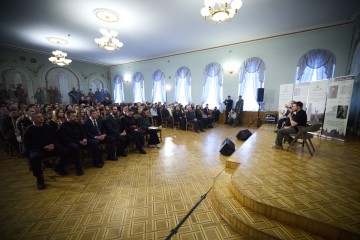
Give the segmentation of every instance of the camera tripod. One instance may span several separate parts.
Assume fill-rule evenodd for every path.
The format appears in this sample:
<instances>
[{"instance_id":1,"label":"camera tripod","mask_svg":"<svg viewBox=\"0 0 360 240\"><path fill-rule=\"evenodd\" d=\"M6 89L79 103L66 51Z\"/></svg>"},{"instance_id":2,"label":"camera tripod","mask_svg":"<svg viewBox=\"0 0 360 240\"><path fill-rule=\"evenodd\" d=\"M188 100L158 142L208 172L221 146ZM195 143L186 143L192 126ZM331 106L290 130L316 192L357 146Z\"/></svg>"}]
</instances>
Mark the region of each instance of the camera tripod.
<instances>
[{"instance_id":1,"label":"camera tripod","mask_svg":"<svg viewBox=\"0 0 360 240\"><path fill-rule=\"evenodd\" d=\"M260 118L260 103L258 103L259 107L258 108L258 113L257 117L247 126L249 127L254 124L256 123L257 128L259 128L262 124L262 120Z\"/></svg>"}]
</instances>

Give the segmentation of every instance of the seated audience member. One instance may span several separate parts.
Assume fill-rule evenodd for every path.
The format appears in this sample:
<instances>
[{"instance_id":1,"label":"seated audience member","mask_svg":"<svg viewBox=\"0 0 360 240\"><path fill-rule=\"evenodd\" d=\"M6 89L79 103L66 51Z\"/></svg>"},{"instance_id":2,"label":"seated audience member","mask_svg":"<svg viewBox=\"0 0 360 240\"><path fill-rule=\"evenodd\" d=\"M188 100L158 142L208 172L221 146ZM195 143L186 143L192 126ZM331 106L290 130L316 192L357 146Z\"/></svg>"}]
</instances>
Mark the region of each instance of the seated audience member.
<instances>
[{"instance_id":1,"label":"seated audience member","mask_svg":"<svg viewBox=\"0 0 360 240\"><path fill-rule=\"evenodd\" d=\"M210 116L210 114L208 105L207 103L203 109L203 112L208 116Z\"/></svg>"},{"instance_id":2,"label":"seated audience member","mask_svg":"<svg viewBox=\"0 0 360 240\"><path fill-rule=\"evenodd\" d=\"M58 136L60 141L63 145L65 147L70 151L71 155L71 159L75 166L77 175L83 175L84 173L81 165L80 158L80 148L87 145L87 140L83 131L82 125L76 121L76 114L75 110L68 110L65 114L66 118L66 122L62 123L58 130Z\"/></svg>"},{"instance_id":3,"label":"seated audience member","mask_svg":"<svg viewBox=\"0 0 360 240\"><path fill-rule=\"evenodd\" d=\"M284 126L290 126L290 122L289 118L291 113L292 113L292 104L296 103L296 101L291 101L291 103L290 107L286 104L285 103L286 112L282 115L284 115L284 117L278 120L277 126L275 132L276 132Z\"/></svg>"},{"instance_id":4,"label":"seated audience member","mask_svg":"<svg viewBox=\"0 0 360 240\"><path fill-rule=\"evenodd\" d=\"M181 109L181 105L177 105L175 108L174 113L173 111L173 116L175 124L177 122L178 122L180 126L180 129L185 130L186 130L186 123L183 110Z\"/></svg>"},{"instance_id":5,"label":"seated audience member","mask_svg":"<svg viewBox=\"0 0 360 240\"><path fill-rule=\"evenodd\" d=\"M17 150L18 148L18 142L16 138L14 125L13 123L13 119L16 119L18 115L17 114L18 110L14 107L13 106L8 108L8 112L7 110L6 113L1 119L1 127L5 140L9 143L12 150Z\"/></svg>"},{"instance_id":6,"label":"seated audience member","mask_svg":"<svg viewBox=\"0 0 360 240\"><path fill-rule=\"evenodd\" d=\"M64 110L60 109L55 109L53 112L53 116L51 120L50 120L48 124L56 130L59 128L62 123L66 121Z\"/></svg>"},{"instance_id":7,"label":"seated audience member","mask_svg":"<svg viewBox=\"0 0 360 240\"><path fill-rule=\"evenodd\" d=\"M161 124L160 121L158 114L156 103L155 105L154 103L150 109L150 112L152 116L153 120L156 123L153 125L157 125L157 126Z\"/></svg>"},{"instance_id":8,"label":"seated audience member","mask_svg":"<svg viewBox=\"0 0 360 240\"><path fill-rule=\"evenodd\" d=\"M160 148L159 144L160 144L159 138L157 134L157 130L155 129L150 129L148 128L152 125L150 122L150 112L148 108L145 108L141 111L140 116L138 119L138 123L140 127L140 129L144 131L147 134L149 134L148 145L148 147L152 148L157 147L155 148Z\"/></svg>"},{"instance_id":9,"label":"seated audience member","mask_svg":"<svg viewBox=\"0 0 360 240\"><path fill-rule=\"evenodd\" d=\"M200 106L201 105L196 105L195 111L193 112L195 112L195 116L197 120L202 121L204 126L204 129L207 129L208 127L208 121L207 117L205 118L202 113Z\"/></svg>"},{"instance_id":10,"label":"seated audience member","mask_svg":"<svg viewBox=\"0 0 360 240\"><path fill-rule=\"evenodd\" d=\"M20 117L16 120L16 134L18 135L17 138L18 142L22 143L22 137L25 129L29 126L33 124L33 123L30 118L33 113L35 113L35 109L32 107L26 107L24 110L24 115Z\"/></svg>"},{"instance_id":11,"label":"seated audience member","mask_svg":"<svg viewBox=\"0 0 360 240\"><path fill-rule=\"evenodd\" d=\"M139 128L139 126L136 121L134 117L134 109L130 108L125 116L122 117L122 123L130 139L130 141L133 141L138 151L142 154L146 154L146 152L143 147L145 143L144 134Z\"/></svg>"},{"instance_id":12,"label":"seated audience member","mask_svg":"<svg viewBox=\"0 0 360 240\"><path fill-rule=\"evenodd\" d=\"M90 109L89 112L90 117L84 122L84 128L88 142L88 144L94 146L93 152L93 156L100 156L100 151L99 153L98 145L102 143L107 143L107 160L117 160L116 155L116 138L105 134L102 125L102 121L99 120L99 115L98 111L94 109ZM102 167L104 164L100 157L93 159L93 165L97 167Z\"/></svg>"},{"instance_id":13,"label":"seated audience member","mask_svg":"<svg viewBox=\"0 0 360 240\"><path fill-rule=\"evenodd\" d=\"M292 106L293 114L291 114L289 118L290 120L291 127L289 128L284 128L277 131L277 135L274 148L277 149L283 149L282 143L284 138L290 144L293 140L290 134L296 134L298 131L298 127L302 126L306 126L307 120L307 116L306 112L302 109L303 105L303 103L299 101L300 102L293 103Z\"/></svg>"},{"instance_id":14,"label":"seated audience member","mask_svg":"<svg viewBox=\"0 0 360 240\"><path fill-rule=\"evenodd\" d=\"M127 154L125 150L128 145L127 133L126 130L122 127L120 119L118 116L118 110L117 106L112 106L111 111L103 121L104 131L107 135L108 136L114 137L118 143L119 141L119 146L117 150L116 151L116 156L120 156L127 157ZM112 159L110 158L109 160L118 160L114 158Z\"/></svg>"},{"instance_id":15,"label":"seated audience member","mask_svg":"<svg viewBox=\"0 0 360 240\"><path fill-rule=\"evenodd\" d=\"M112 102L109 97L105 97L105 100L101 102L104 106L107 106L112 104Z\"/></svg>"},{"instance_id":16,"label":"seated audience member","mask_svg":"<svg viewBox=\"0 0 360 240\"><path fill-rule=\"evenodd\" d=\"M169 111L166 107L166 104L164 104L161 108L161 116L162 122L167 122L168 125L172 126L173 124L173 122L171 121L173 121Z\"/></svg>"},{"instance_id":17,"label":"seated audience member","mask_svg":"<svg viewBox=\"0 0 360 240\"><path fill-rule=\"evenodd\" d=\"M56 141L55 132L53 128L46 124L44 124L44 119L41 113L33 113L31 117L33 124L26 129L24 133L24 143L25 147L29 153L29 163L33 172L33 174L37 179L37 188L40 190L45 188L45 184L41 164L42 159L53 156L57 155L61 156L58 165L53 169L61 175L68 175L65 169L66 159L69 153L67 149L64 148Z\"/></svg>"},{"instance_id":18,"label":"seated audience member","mask_svg":"<svg viewBox=\"0 0 360 240\"><path fill-rule=\"evenodd\" d=\"M236 117L237 115L234 109L231 109L231 110L228 115L228 119L227 124L232 125L234 125L235 127L236 121Z\"/></svg>"},{"instance_id":19,"label":"seated audience member","mask_svg":"<svg viewBox=\"0 0 360 240\"><path fill-rule=\"evenodd\" d=\"M186 118L189 123L194 123L195 129L198 134L200 131L204 131L204 125L202 121L198 120L197 119L191 105L188 105L187 108L186 114Z\"/></svg>"},{"instance_id":20,"label":"seated audience member","mask_svg":"<svg viewBox=\"0 0 360 240\"><path fill-rule=\"evenodd\" d=\"M221 114L219 110L218 111L217 107L214 107L214 109L212 113L212 116L215 122L218 122L219 120L220 114Z\"/></svg>"}]
</instances>

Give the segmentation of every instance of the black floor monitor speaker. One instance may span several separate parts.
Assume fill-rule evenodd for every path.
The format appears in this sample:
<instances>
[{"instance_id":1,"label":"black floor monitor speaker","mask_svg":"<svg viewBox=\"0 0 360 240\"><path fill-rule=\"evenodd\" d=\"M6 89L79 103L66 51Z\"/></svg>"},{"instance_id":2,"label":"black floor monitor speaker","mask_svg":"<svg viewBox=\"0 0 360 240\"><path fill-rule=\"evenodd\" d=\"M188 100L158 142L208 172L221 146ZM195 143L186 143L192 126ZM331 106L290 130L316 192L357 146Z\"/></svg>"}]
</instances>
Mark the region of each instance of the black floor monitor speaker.
<instances>
[{"instance_id":1,"label":"black floor monitor speaker","mask_svg":"<svg viewBox=\"0 0 360 240\"><path fill-rule=\"evenodd\" d=\"M243 130L239 131L239 132L236 136L238 140L242 140L245 141L253 134L247 129Z\"/></svg>"},{"instance_id":2,"label":"black floor monitor speaker","mask_svg":"<svg viewBox=\"0 0 360 240\"><path fill-rule=\"evenodd\" d=\"M229 139L227 137L221 145L220 152L222 155L229 156L235 151L235 147L234 143Z\"/></svg>"},{"instance_id":3,"label":"black floor monitor speaker","mask_svg":"<svg viewBox=\"0 0 360 240\"><path fill-rule=\"evenodd\" d=\"M264 88L258 88L257 91L257 102L260 103L264 102Z\"/></svg>"}]
</instances>

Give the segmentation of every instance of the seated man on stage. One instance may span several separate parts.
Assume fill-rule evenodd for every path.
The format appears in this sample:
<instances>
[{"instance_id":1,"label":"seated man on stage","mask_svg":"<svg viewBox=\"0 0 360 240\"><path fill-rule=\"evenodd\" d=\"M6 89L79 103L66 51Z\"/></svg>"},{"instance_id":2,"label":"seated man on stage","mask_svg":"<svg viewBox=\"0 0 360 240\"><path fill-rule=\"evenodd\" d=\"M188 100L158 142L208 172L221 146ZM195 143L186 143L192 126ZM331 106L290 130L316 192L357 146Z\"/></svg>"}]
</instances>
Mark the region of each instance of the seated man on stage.
<instances>
[{"instance_id":1,"label":"seated man on stage","mask_svg":"<svg viewBox=\"0 0 360 240\"><path fill-rule=\"evenodd\" d=\"M293 112L290 116L289 118L290 118L291 127L278 130L274 148L277 149L283 149L282 142L284 138L285 138L288 143L290 144L293 140L290 134L296 134L298 131L298 127L301 126L306 126L307 120L307 116L306 112L302 109L303 105L303 103L299 101L292 104L292 108Z\"/></svg>"}]
</instances>

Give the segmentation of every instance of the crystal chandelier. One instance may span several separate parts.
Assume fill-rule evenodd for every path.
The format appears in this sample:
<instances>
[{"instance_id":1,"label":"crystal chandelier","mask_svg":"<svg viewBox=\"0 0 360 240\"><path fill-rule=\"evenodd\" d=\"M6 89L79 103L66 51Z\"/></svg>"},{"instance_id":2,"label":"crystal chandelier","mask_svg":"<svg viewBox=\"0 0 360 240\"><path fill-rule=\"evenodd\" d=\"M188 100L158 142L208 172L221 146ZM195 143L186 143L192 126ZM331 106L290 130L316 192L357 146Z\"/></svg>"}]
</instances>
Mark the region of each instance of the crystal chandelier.
<instances>
[{"instance_id":1,"label":"crystal chandelier","mask_svg":"<svg viewBox=\"0 0 360 240\"><path fill-rule=\"evenodd\" d=\"M115 31L109 31L106 29L100 29L100 34L101 32L102 36L101 38L96 38L95 41L98 45L98 46L106 49L107 50L112 51L118 49L123 46L123 43L119 41L116 37L118 33Z\"/></svg>"},{"instance_id":2,"label":"crystal chandelier","mask_svg":"<svg viewBox=\"0 0 360 240\"><path fill-rule=\"evenodd\" d=\"M73 60L67 59L66 60L67 53L63 52L59 50L56 50L52 52L53 56L50 57L49 60L52 63L61 66L69 65L72 61ZM61 38L55 37L47 37L47 40L50 42L58 45L58 47L61 45L65 45L69 42L66 40Z\"/></svg>"},{"instance_id":3,"label":"crystal chandelier","mask_svg":"<svg viewBox=\"0 0 360 240\"><path fill-rule=\"evenodd\" d=\"M107 50L112 51L120 48L124 45L115 37L119 34L117 32L113 30L109 31L106 29L100 29L100 33L102 34L102 37L98 38L95 39L95 41L99 47L105 48ZM114 23L119 21L119 15L115 12L111 10L102 8L94 9L94 13L97 18L105 22L106 22L106 24L110 23Z\"/></svg>"},{"instance_id":4,"label":"crystal chandelier","mask_svg":"<svg viewBox=\"0 0 360 240\"><path fill-rule=\"evenodd\" d=\"M206 6L201 9L201 14L205 19L206 20L211 20L216 23L217 23L221 22L225 20L230 21L241 7L242 5L242 1L240 0L204 0L204 5Z\"/></svg>"},{"instance_id":5,"label":"crystal chandelier","mask_svg":"<svg viewBox=\"0 0 360 240\"><path fill-rule=\"evenodd\" d=\"M49 61L60 66L62 66L69 65L72 61L73 60L67 59L66 60L67 53L63 52L59 50L56 50L51 53L55 56L53 56L49 58Z\"/></svg>"}]
</instances>

